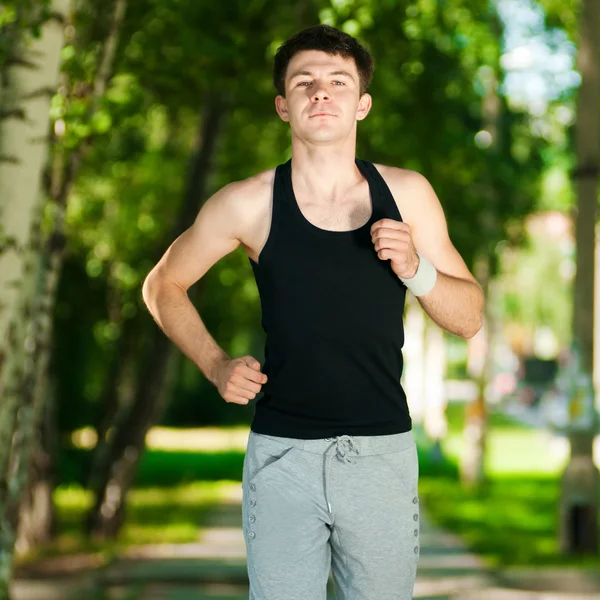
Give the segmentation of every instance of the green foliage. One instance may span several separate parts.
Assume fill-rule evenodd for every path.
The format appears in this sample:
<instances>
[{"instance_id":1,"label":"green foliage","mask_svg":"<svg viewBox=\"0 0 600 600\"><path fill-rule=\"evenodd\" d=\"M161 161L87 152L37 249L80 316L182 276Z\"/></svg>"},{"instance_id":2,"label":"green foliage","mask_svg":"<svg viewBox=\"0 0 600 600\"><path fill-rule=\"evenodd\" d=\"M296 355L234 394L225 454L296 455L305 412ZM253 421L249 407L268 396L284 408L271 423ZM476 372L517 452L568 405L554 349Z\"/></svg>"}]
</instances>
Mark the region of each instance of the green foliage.
<instances>
[{"instance_id":1,"label":"green foliage","mask_svg":"<svg viewBox=\"0 0 600 600\"><path fill-rule=\"evenodd\" d=\"M32 38L39 38L41 31L41 27L50 17L49 5L51 0L4 0L0 6L0 72L1 76L8 63L20 57L21 44Z\"/></svg>"},{"instance_id":2,"label":"green foliage","mask_svg":"<svg viewBox=\"0 0 600 600\"><path fill-rule=\"evenodd\" d=\"M358 127L358 155L369 160L421 171L432 182L445 210L452 239L470 267L479 252L495 255L503 239L520 240L522 218L536 202L544 160L556 165L557 154L547 155L547 142L532 133L530 116L512 110L503 99L499 66L501 27L487 0L453 0L445 3L371 0L307 0L291 7L273 0L236 1L219 4L186 0L142 0L129 3L108 88L97 104L93 104L91 91L110 25L110 13L99 3L78 3L74 30L63 52L63 79L52 101L51 119L57 123L53 157L67 157L84 143L89 145L69 201L66 223L70 266L60 289L56 318L59 336L54 345L64 429L95 422L101 412L110 366L122 344L128 349L121 360L135 379L155 325L147 313L140 295L141 282L171 241L188 183L190 158L198 144L199 126L209 98L222 104L226 114L208 180L207 195L233 180L239 180L283 162L289 155L289 127L278 119L273 106L272 57L279 43L301 28L319 21L334 24L359 37L375 56L377 65L371 91L374 101L372 112ZM215 340L231 355L253 354L261 361L264 335L260 327L260 301L245 252L240 248L213 267L204 277L197 307ZM227 405L187 358L179 365L165 422L171 424L248 423L252 410ZM482 97L490 70L495 71L502 105L498 147L493 151L478 144L476 135L482 128ZM51 223L55 208L48 206L46 222Z\"/></svg>"},{"instance_id":3,"label":"green foliage","mask_svg":"<svg viewBox=\"0 0 600 600\"><path fill-rule=\"evenodd\" d=\"M255 2L229 22L225 40L203 6L189 2L169 7L150 2L132 5L125 25L115 73L96 113L86 120L89 98L85 91L93 79L99 48L91 41L100 38L107 17L81 13L79 32L66 50L64 68L70 78L72 91L65 87L53 100L53 117L62 121L65 130L54 152L69 152L91 135L94 142L82 166L68 209L67 224L70 255L82 262L90 280L101 281L102 295L94 297L94 305L105 306L105 312L94 328L103 362L94 364L94 380L104 381L111 356L128 320L135 320L140 350L154 325L141 301L140 290L143 279L171 241L188 180L187 166L203 109L202 100L209 91L231 106L208 185L209 193L234 179L240 179L272 166L288 145L286 130L273 120L272 95L267 53L271 37L291 20L292 14L277 22L281 13L272 2ZM199 308L206 324L226 350L235 355L262 352L258 295L246 256L240 250L227 257L205 276ZM197 397L204 398L202 414L195 418L189 409L180 422L205 424L206 419L229 422L241 417L240 411L233 413L191 364L182 367L186 372L173 395L190 407L199 407ZM74 314L79 295L76 287L60 298L64 314ZM262 33L243 40L249 19L272 21L271 28L255 28ZM185 52L185 66L174 65L154 53L171 55L170 44ZM62 395L65 415L82 412L75 395ZM88 383L86 398L92 405L102 398L102 385ZM66 371L79 357L71 357L68 353L57 358ZM234 48L227 45L230 34L238 41ZM173 415L182 413L175 404ZM72 328L72 321L66 321L65 328ZM215 7L214 19L222 13ZM94 423L95 410L88 415ZM249 421L247 410L241 420ZM221 72L226 64L230 74Z\"/></svg>"},{"instance_id":4,"label":"green foliage","mask_svg":"<svg viewBox=\"0 0 600 600\"><path fill-rule=\"evenodd\" d=\"M459 534L473 550L480 554L492 566L546 564L566 566L573 563L580 564L579 560L567 560L559 551L556 532L559 489L558 479L552 476L524 477L498 477L493 479L483 492L475 493L465 490L457 480L446 478L422 478L420 485L420 494L435 522Z\"/></svg>"},{"instance_id":5,"label":"green foliage","mask_svg":"<svg viewBox=\"0 0 600 600\"><path fill-rule=\"evenodd\" d=\"M150 487L132 490L129 495L126 522L117 540L103 542L87 539L83 530L84 519L93 501L93 494L77 485L61 485L55 490L54 499L57 510L58 532L57 538L51 544L37 548L27 556L27 561L41 557L82 552L101 552L107 561L124 548L140 544L181 543L197 541L208 511L223 501L239 483L220 481L182 484L176 487Z\"/></svg>"},{"instance_id":6,"label":"green foliage","mask_svg":"<svg viewBox=\"0 0 600 600\"><path fill-rule=\"evenodd\" d=\"M198 452L146 450L141 460L135 483L135 487L162 487L166 488L198 481L215 481L226 480L241 481L244 453L239 451L213 452ZM60 481L64 484L71 484L84 485L91 462L91 452L83 449L64 449L61 454L60 471Z\"/></svg>"},{"instance_id":7,"label":"green foliage","mask_svg":"<svg viewBox=\"0 0 600 600\"><path fill-rule=\"evenodd\" d=\"M515 422L497 412L490 415L490 461L497 467L490 469L489 484L477 492L464 489L459 482L456 451L452 450L454 437L461 435L464 421L464 405L450 404L448 412L449 437L443 443L445 459L436 463L431 443L421 440L419 435L420 495L434 521L460 534L474 550L482 554L491 565L550 564L561 566L580 564L580 559L567 559L558 552L556 530L559 477L551 472L552 454L540 446L545 433ZM94 548L108 550L143 541L191 541L198 535L194 528L202 525L206 509L218 501L220 488L240 484L244 456L242 451L213 452L147 451L142 460L135 488L131 493L124 533L116 544L99 545ZM91 500L90 493L80 488L89 460L89 451L73 450L63 453L61 462L62 484L55 494L62 525L57 544L47 552L64 552L78 544L89 547L80 534L81 521ZM536 471L518 475L527 454L537 454L546 462ZM521 447L509 452L518 437L523 437ZM589 563L598 565L598 558L590 558Z\"/></svg>"},{"instance_id":8,"label":"green foliage","mask_svg":"<svg viewBox=\"0 0 600 600\"><path fill-rule=\"evenodd\" d=\"M213 452L189 451L165 451L152 449L146 450L141 460L135 483L136 488L154 487L159 488L186 485L195 481L219 481L224 480L241 481L244 456L244 452L236 450ZM84 485L91 462L91 454L89 450L71 448L61 450L59 481L64 485ZM425 444L419 448L420 471L423 476L457 476L456 464L446 461L437 464L430 455L430 447Z\"/></svg>"},{"instance_id":9,"label":"green foliage","mask_svg":"<svg viewBox=\"0 0 600 600\"><path fill-rule=\"evenodd\" d=\"M538 174L542 167L541 153L544 143L534 138L528 126L529 115L510 111L501 97L502 113L498 128L497 147L493 149L478 147L476 135L483 128L482 101L485 80L493 71L499 79L499 23L488 2L456 2L442 4L424 1L413 3L377 3L356 1L339 3L321 14L329 24L343 27L350 15L359 14L361 19L351 20L358 27L360 35L376 58L377 66L370 92L375 100L369 117L359 125L358 153L374 161L419 171L430 180L444 207L452 240L471 268L477 253L482 252L495 256L497 244L513 233L521 218L531 210L538 192ZM526 155L514 151L516 144L527 147Z\"/></svg>"},{"instance_id":10,"label":"green foliage","mask_svg":"<svg viewBox=\"0 0 600 600\"><path fill-rule=\"evenodd\" d=\"M473 550L482 555L490 566L523 565L545 565L567 566L584 564L580 558L567 558L559 552L557 533L560 464L552 455L548 432L534 429L498 412L488 414L488 450L486 470L488 483L479 490L469 490L462 486L457 474L433 477L426 472L421 473L419 490L421 497L434 522L460 535ZM450 404L447 409L448 435L441 444L447 461L455 463L459 460L463 449L465 411L463 404ZM592 557L588 562L592 565L598 565L598 557Z\"/></svg>"},{"instance_id":11,"label":"green foliage","mask_svg":"<svg viewBox=\"0 0 600 600\"><path fill-rule=\"evenodd\" d=\"M105 281L99 279L90 280L80 264L72 260L66 260L58 292L54 323L55 331L52 342L52 371L56 381L59 417L59 428L61 432L74 430L96 419L99 411L98 403L111 347L107 344L99 343L94 334L95 325L104 319L105 309L103 299L106 293Z\"/></svg>"},{"instance_id":12,"label":"green foliage","mask_svg":"<svg viewBox=\"0 0 600 600\"><path fill-rule=\"evenodd\" d=\"M562 0L537 0L537 3L545 9L547 22L548 27L553 27L565 30L569 35L571 39L575 40L577 32L578 18L583 0L571 0L569 3Z\"/></svg>"}]
</instances>

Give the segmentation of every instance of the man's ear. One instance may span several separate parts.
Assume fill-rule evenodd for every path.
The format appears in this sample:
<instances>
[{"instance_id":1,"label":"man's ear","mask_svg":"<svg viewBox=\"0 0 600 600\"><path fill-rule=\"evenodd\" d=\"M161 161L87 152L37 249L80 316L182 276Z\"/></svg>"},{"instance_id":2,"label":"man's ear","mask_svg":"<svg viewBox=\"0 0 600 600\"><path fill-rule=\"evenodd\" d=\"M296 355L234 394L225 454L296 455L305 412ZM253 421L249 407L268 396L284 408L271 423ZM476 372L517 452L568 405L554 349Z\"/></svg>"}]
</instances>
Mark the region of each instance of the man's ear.
<instances>
[{"instance_id":1,"label":"man's ear","mask_svg":"<svg viewBox=\"0 0 600 600\"><path fill-rule=\"evenodd\" d=\"M283 96L279 95L275 99L275 104L276 110L281 119L285 122L289 122L289 116L287 106L287 101Z\"/></svg>"},{"instance_id":2,"label":"man's ear","mask_svg":"<svg viewBox=\"0 0 600 600\"><path fill-rule=\"evenodd\" d=\"M357 110L356 117L358 121L364 120L370 111L372 104L372 98L369 93L364 93L359 100L359 104Z\"/></svg>"}]
</instances>

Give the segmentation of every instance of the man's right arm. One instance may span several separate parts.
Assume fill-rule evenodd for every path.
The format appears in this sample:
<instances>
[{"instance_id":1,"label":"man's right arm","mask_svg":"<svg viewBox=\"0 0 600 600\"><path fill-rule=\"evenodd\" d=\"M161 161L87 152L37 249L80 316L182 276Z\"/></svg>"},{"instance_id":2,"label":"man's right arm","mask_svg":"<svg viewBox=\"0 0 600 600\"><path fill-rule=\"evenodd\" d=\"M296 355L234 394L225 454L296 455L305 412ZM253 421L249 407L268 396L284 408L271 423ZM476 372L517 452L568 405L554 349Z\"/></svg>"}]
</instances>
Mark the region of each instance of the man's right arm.
<instances>
[{"instance_id":1,"label":"man's right arm","mask_svg":"<svg viewBox=\"0 0 600 600\"><path fill-rule=\"evenodd\" d=\"M143 297L150 313L164 332L219 390L222 396L228 401L246 403L256 395L267 377L260 372L260 364L250 356L232 360L211 336L187 294L189 287L199 280L216 262L239 247L244 217L240 208L239 198L244 188L244 182L235 182L224 187L205 202L192 225L175 240L145 279L142 290Z\"/></svg>"}]
</instances>

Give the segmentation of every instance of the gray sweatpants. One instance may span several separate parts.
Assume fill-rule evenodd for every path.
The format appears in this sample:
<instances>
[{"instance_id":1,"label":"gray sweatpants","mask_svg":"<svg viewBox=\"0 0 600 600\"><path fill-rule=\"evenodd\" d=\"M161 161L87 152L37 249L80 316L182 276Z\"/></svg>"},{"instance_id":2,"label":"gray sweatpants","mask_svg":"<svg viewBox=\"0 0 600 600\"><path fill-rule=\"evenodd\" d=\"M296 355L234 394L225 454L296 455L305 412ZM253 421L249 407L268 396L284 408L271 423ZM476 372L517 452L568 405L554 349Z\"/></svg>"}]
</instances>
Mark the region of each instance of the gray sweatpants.
<instances>
[{"instance_id":1,"label":"gray sweatpants","mask_svg":"<svg viewBox=\"0 0 600 600\"><path fill-rule=\"evenodd\" d=\"M251 430L244 462L242 488L243 495L242 512L251 600L325 600L327 582L331 571L337 600L411 600L419 555L418 459L413 432L379 436L340 436L333 438L306 440L258 434Z\"/></svg>"}]
</instances>

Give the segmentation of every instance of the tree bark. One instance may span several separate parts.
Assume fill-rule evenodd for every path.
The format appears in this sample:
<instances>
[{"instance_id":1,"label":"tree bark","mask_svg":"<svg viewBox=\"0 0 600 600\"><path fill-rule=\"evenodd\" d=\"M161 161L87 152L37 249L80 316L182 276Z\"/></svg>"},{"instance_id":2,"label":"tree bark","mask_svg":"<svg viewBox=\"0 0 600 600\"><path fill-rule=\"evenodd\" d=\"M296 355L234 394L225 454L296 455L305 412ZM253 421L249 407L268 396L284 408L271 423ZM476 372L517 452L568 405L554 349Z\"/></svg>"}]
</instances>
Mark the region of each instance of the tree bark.
<instances>
[{"instance_id":1,"label":"tree bark","mask_svg":"<svg viewBox=\"0 0 600 600\"><path fill-rule=\"evenodd\" d=\"M424 427L428 437L434 443L433 458L434 462L440 462L443 456L441 443L447 432L446 409L447 400L444 386L446 371L446 345L443 330L430 320L426 328L425 340L424 369L426 376L424 380L424 396L425 410Z\"/></svg>"},{"instance_id":2,"label":"tree bark","mask_svg":"<svg viewBox=\"0 0 600 600\"><path fill-rule=\"evenodd\" d=\"M43 446L43 440L38 434L42 434L43 422L42 415L44 402L48 394L52 333L52 320L58 286L66 249L66 240L64 232L64 222L68 198L84 155L91 143L88 137L69 157L60 145L56 148L50 173L50 182L46 192L56 208L53 231L44 244L44 250L39 257L33 295L36 300L36 307L31 316L31 336L35 352L29 380L32 388L29 393L33 395L32 413L28 422L28 431L23 437L30 440L26 445L27 451L19 467L20 479L27 488L23 496L23 506L11 510L25 521L20 533L20 549L31 548L35 541L47 539L53 527L52 482L50 456ZM95 111L98 102L106 87L115 53L117 33L125 11L125 0L117 0L110 29L94 85L90 114Z\"/></svg>"},{"instance_id":3,"label":"tree bark","mask_svg":"<svg viewBox=\"0 0 600 600\"><path fill-rule=\"evenodd\" d=\"M578 94L576 136L577 167L573 175L576 182L577 208L575 220L577 267L574 290L573 331L574 344L581 357L581 376L589 380L590 393L593 394L593 374L594 352L593 344L594 318L595 228L597 216L598 180L600 165L600 72L598 65L600 58L600 0L583 0L579 24L580 37L577 64L582 79ZM595 408L586 426L570 430L569 437L571 449L570 458L562 477L560 509L559 540L562 551L569 554L596 554L598 550L598 495L599 475L593 460L593 441L597 431L597 416Z\"/></svg>"},{"instance_id":4,"label":"tree bark","mask_svg":"<svg viewBox=\"0 0 600 600\"><path fill-rule=\"evenodd\" d=\"M0 600L8 597L18 513L18 503L23 487L24 466L27 462L27 452L34 430L33 389L35 350L35 332L31 330L30 318L35 312L33 295L36 258L40 250L40 224L43 201L40 188L41 175L47 155L50 101L58 80L60 54L64 40L64 23L70 8L70 0L54 0L51 4L51 16L41 27L41 35L36 39L27 28L11 50L13 54L3 67L2 114L0 122L0 215L2 226L0 245L0 395L2 399L0 406Z\"/></svg>"},{"instance_id":5,"label":"tree bark","mask_svg":"<svg viewBox=\"0 0 600 600\"><path fill-rule=\"evenodd\" d=\"M139 461L144 449L146 433L162 416L169 394L168 376L169 367L175 356L176 348L157 326L153 333L153 339L140 373L140 378L132 406L126 414L121 414L122 420L114 424L114 434L105 443L98 446L97 470L92 476L92 489L95 495L95 503L86 520L87 532L95 538L115 538L125 519L125 499L134 479ZM217 95L207 99L199 124L198 146L192 157L188 186L177 224L169 239L176 237L192 224L200 207L201 200L205 197L208 179L220 128L225 115L225 100ZM195 294L200 293L202 281L196 285Z\"/></svg>"},{"instance_id":6,"label":"tree bark","mask_svg":"<svg viewBox=\"0 0 600 600\"><path fill-rule=\"evenodd\" d=\"M108 370L100 403L102 411L96 424L97 445L106 444L111 426L122 420L118 413L128 411L132 401L136 380L135 366L133 358L139 351L136 345L137 322L141 320L141 316L137 315L133 318L121 322L121 334L111 357L111 362ZM97 471L97 466L94 462L90 468L90 479L87 485L91 484L91 475ZM98 460L99 453L94 453L93 460ZM122 310L119 305L118 312ZM114 323L117 318L113 318Z\"/></svg>"},{"instance_id":7,"label":"tree bark","mask_svg":"<svg viewBox=\"0 0 600 600\"><path fill-rule=\"evenodd\" d=\"M485 480L485 462L488 418L487 417L486 386L488 382L490 361L489 320L486 310L484 313L483 325L480 331L468 341L468 368L470 377L475 381L477 391L475 399L468 403L465 408L465 415L464 438L465 444L460 466L461 482L467 486L480 486ZM487 299L489 288L489 258L484 255L479 258L475 268L475 275L482 288Z\"/></svg>"},{"instance_id":8,"label":"tree bark","mask_svg":"<svg viewBox=\"0 0 600 600\"><path fill-rule=\"evenodd\" d=\"M404 363L403 376L403 384L406 394L412 420L415 428L423 427L425 418L424 399L425 366L424 362L425 350L425 324L426 315L414 296L407 294L405 316L405 342L403 350Z\"/></svg>"},{"instance_id":9,"label":"tree bark","mask_svg":"<svg viewBox=\"0 0 600 600\"><path fill-rule=\"evenodd\" d=\"M488 424L486 390L491 374L491 351L490 334L492 329L489 296L492 273L493 248L485 247L477 257L474 269L475 275L484 292L485 301L482 330L468 341L469 367L477 389L476 398L466 406L464 435L465 445L460 467L462 483L468 486L481 486L485 480L485 460ZM494 159L500 156L502 141L500 137L500 115L502 106L498 91L498 63L493 66L488 65L480 67L480 78L485 90L482 100L482 115L483 127L490 135L490 143L487 149L489 172L485 200L488 210L482 213L481 227L486 239L498 239L496 232L497 224L495 216L497 212L495 208L499 201L492 170L496 167ZM503 33L497 13L491 15L491 26L499 36Z\"/></svg>"},{"instance_id":10,"label":"tree bark","mask_svg":"<svg viewBox=\"0 0 600 600\"><path fill-rule=\"evenodd\" d=\"M32 442L34 448L29 465L29 484L21 499L17 539L15 548L17 554L27 553L40 544L49 542L56 533L56 514L54 509L53 494L57 480L57 467L59 444L57 433L57 421L55 412L56 400L49 374L48 381L44 380L44 389L46 396L41 402L43 414L36 437Z\"/></svg>"}]
</instances>

